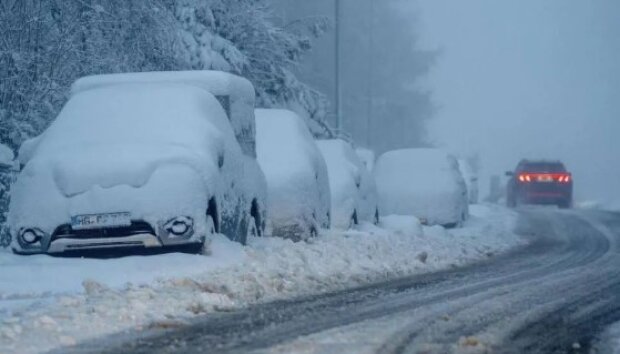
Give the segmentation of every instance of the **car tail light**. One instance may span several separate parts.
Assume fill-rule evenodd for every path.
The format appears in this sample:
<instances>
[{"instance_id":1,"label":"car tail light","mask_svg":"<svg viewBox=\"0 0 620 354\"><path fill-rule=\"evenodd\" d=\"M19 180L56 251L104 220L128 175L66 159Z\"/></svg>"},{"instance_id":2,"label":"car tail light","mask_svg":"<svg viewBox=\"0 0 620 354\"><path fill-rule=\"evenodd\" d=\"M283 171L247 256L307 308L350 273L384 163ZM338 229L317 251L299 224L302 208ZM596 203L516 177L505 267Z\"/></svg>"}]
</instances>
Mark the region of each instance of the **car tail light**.
<instances>
[{"instance_id":1,"label":"car tail light","mask_svg":"<svg viewBox=\"0 0 620 354\"><path fill-rule=\"evenodd\" d=\"M571 176L570 174L566 174L564 175L560 175L558 179L559 182L563 183L567 183L571 182Z\"/></svg>"},{"instance_id":2,"label":"car tail light","mask_svg":"<svg viewBox=\"0 0 620 354\"><path fill-rule=\"evenodd\" d=\"M522 182L531 182L531 176L528 174L520 174L518 177L519 181Z\"/></svg>"}]
</instances>

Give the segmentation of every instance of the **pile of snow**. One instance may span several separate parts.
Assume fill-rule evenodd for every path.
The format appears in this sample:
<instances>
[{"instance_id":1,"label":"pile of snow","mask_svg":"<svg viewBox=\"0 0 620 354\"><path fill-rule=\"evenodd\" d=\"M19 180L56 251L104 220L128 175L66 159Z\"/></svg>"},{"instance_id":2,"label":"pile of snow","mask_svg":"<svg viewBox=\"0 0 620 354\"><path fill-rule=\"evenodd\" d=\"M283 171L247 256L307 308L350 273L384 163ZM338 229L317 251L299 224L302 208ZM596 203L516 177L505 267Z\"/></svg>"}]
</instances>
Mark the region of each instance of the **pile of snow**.
<instances>
[{"instance_id":1,"label":"pile of snow","mask_svg":"<svg viewBox=\"0 0 620 354\"><path fill-rule=\"evenodd\" d=\"M0 253L0 334L0 353L34 353L121 331L183 324L193 316L240 307L259 302L337 290L385 280L459 266L485 259L521 244L519 237L512 232L516 218L514 212L495 206L474 206L471 217L462 229L448 231L440 227L422 227L416 218L409 216L386 216L380 228L367 223L354 230L327 233L307 243L297 243L279 238L265 238L251 239L248 247L243 247L221 236L213 239L211 257L172 254L157 256L102 260L67 259L43 256L21 257L6 253Z\"/></svg>"},{"instance_id":2,"label":"pile of snow","mask_svg":"<svg viewBox=\"0 0 620 354\"><path fill-rule=\"evenodd\" d=\"M10 167L13 165L14 155L13 150L9 147L3 144L0 144L0 167L6 167L4 168Z\"/></svg>"},{"instance_id":3,"label":"pile of snow","mask_svg":"<svg viewBox=\"0 0 620 354\"><path fill-rule=\"evenodd\" d=\"M287 110L269 109L258 109L256 113L257 137L257 159L266 177L268 188L268 212L267 232L275 236L292 238L296 240L308 238L312 231L317 232L321 229L329 227L330 204L330 193L327 168L324 160L302 118L293 112Z\"/></svg>"},{"instance_id":4,"label":"pile of snow","mask_svg":"<svg viewBox=\"0 0 620 354\"><path fill-rule=\"evenodd\" d=\"M413 215L422 219L431 225L453 225L458 224L468 217L468 206L466 185L459 171L456 159L452 156L438 149L404 149L387 152L380 156L375 167L374 174L376 180L379 197L379 208L382 214L390 214Z\"/></svg>"},{"instance_id":5,"label":"pile of snow","mask_svg":"<svg viewBox=\"0 0 620 354\"><path fill-rule=\"evenodd\" d=\"M317 144L327 164L331 195L332 227L343 229L348 228L355 215L358 222L373 221L377 207L376 187L374 178L363 164L349 143L340 139L318 140Z\"/></svg>"}]
</instances>

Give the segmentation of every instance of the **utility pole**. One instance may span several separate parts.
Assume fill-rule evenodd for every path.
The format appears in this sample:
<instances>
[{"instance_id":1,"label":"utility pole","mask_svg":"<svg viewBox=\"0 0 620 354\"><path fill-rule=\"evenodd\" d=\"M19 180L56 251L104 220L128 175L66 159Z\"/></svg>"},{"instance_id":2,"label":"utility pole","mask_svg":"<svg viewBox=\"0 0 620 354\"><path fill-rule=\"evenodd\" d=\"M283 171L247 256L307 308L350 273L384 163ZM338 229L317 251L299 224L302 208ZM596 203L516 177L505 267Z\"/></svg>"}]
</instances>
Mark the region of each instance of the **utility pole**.
<instances>
[{"instance_id":1,"label":"utility pole","mask_svg":"<svg viewBox=\"0 0 620 354\"><path fill-rule=\"evenodd\" d=\"M368 45L368 58L367 56L368 64L367 103L367 108L366 141L367 148L371 148L371 137L373 125L373 108L374 110L373 102L374 58L374 39L375 21L374 12L375 14L374 0L369 0L370 11L369 12L369 22Z\"/></svg>"},{"instance_id":2,"label":"utility pole","mask_svg":"<svg viewBox=\"0 0 620 354\"><path fill-rule=\"evenodd\" d=\"M335 100L337 124L336 125L339 133L344 130L342 104L341 59L341 0L335 0L335 6L334 10L335 14L335 87L336 91L335 96Z\"/></svg>"}]
</instances>

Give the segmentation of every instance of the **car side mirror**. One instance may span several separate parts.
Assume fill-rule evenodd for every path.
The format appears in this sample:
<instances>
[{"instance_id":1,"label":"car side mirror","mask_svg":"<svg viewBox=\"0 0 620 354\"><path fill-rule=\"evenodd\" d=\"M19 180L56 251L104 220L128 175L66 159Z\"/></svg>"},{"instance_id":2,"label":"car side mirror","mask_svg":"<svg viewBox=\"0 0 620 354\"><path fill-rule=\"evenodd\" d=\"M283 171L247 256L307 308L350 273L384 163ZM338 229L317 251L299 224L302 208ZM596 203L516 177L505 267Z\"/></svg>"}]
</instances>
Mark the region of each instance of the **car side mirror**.
<instances>
[{"instance_id":1,"label":"car side mirror","mask_svg":"<svg viewBox=\"0 0 620 354\"><path fill-rule=\"evenodd\" d=\"M508 177L512 177L514 176L514 172L510 171L506 171L508 172L505 172L505 175Z\"/></svg>"}]
</instances>

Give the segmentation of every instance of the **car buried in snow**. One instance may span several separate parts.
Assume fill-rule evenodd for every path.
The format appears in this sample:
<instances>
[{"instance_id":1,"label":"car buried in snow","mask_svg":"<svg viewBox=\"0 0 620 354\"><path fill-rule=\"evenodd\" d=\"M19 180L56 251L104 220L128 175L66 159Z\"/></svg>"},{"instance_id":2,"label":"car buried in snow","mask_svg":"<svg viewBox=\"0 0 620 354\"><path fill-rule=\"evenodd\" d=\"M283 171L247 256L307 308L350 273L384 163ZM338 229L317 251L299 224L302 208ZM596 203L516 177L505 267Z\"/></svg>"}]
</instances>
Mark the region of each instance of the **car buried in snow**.
<instances>
[{"instance_id":1,"label":"car buried in snow","mask_svg":"<svg viewBox=\"0 0 620 354\"><path fill-rule=\"evenodd\" d=\"M23 146L18 157L23 168L13 188L9 216L13 252L21 254L50 253L115 248L180 246L199 253L206 240L216 232L245 244L248 236L262 234L265 219L266 183L255 157L254 87L247 80L227 73L208 71L189 72L163 72L104 75L83 78L74 83L71 96L56 119L44 133Z\"/></svg>"},{"instance_id":2,"label":"car buried in snow","mask_svg":"<svg viewBox=\"0 0 620 354\"><path fill-rule=\"evenodd\" d=\"M375 180L364 164L360 160L350 143L340 139L331 139L329 140L318 140L317 144L327 164L328 174L331 193L332 227L346 229L363 222L371 222L378 225L380 217Z\"/></svg>"},{"instance_id":3,"label":"car buried in snow","mask_svg":"<svg viewBox=\"0 0 620 354\"><path fill-rule=\"evenodd\" d=\"M277 109L259 109L255 111L257 130L257 153L259 164L266 176L268 189L267 205L268 213L266 232L271 235L299 241L318 235L321 229L328 229L330 225L330 189L326 164L304 120L292 111Z\"/></svg>"},{"instance_id":4,"label":"car buried in snow","mask_svg":"<svg viewBox=\"0 0 620 354\"><path fill-rule=\"evenodd\" d=\"M424 224L451 227L460 226L469 216L467 189L464 180L459 170L457 160L451 155L438 149L421 148L419 149L405 149L386 152L378 158L374 171L379 199L379 206L384 215L396 214L401 215L412 215L418 217Z\"/></svg>"}]
</instances>

